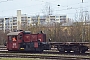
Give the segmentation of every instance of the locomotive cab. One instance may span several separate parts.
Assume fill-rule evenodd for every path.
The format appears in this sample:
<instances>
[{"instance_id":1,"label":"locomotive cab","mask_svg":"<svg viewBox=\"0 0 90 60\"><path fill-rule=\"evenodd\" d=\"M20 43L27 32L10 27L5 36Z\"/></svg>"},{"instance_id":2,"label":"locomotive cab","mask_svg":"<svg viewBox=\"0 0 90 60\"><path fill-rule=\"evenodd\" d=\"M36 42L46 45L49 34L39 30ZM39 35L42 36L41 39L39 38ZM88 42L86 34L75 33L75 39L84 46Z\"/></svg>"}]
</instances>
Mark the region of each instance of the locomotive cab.
<instances>
[{"instance_id":1,"label":"locomotive cab","mask_svg":"<svg viewBox=\"0 0 90 60\"><path fill-rule=\"evenodd\" d=\"M22 42L22 34L19 32L11 32L6 35L8 36L7 43L7 49L10 51L14 50L12 51L17 51L18 50L20 45L18 44Z\"/></svg>"}]
</instances>

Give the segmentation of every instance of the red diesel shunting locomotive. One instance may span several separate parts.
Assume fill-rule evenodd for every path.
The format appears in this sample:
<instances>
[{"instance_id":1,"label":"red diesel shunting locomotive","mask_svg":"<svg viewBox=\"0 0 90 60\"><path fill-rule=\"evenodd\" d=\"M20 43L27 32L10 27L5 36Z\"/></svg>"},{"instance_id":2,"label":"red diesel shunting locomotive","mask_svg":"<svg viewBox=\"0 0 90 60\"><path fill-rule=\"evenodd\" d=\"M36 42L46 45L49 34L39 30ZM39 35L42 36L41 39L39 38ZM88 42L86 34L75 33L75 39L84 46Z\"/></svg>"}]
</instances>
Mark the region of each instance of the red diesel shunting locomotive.
<instances>
[{"instance_id":1,"label":"red diesel shunting locomotive","mask_svg":"<svg viewBox=\"0 0 90 60\"><path fill-rule=\"evenodd\" d=\"M49 43L46 42L46 34L45 34L41 32L42 33L33 34L29 31L19 31L15 32L11 32L7 34L8 38L7 45L7 49L10 51L35 51L42 52L44 50L49 50L51 48Z\"/></svg>"}]
</instances>

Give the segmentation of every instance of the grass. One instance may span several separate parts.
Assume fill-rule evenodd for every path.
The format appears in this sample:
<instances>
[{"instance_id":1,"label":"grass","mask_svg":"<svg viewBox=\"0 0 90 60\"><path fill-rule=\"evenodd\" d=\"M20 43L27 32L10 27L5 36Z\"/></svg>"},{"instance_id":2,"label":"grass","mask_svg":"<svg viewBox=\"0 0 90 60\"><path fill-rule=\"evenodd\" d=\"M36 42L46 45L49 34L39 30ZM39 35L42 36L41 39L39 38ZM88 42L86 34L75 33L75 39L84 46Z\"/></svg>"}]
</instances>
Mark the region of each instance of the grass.
<instances>
[{"instance_id":1,"label":"grass","mask_svg":"<svg viewBox=\"0 0 90 60\"><path fill-rule=\"evenodd\" d=\"M0 60L41 60L38 58L0 58Z\"/></svg>"}]
</instances>

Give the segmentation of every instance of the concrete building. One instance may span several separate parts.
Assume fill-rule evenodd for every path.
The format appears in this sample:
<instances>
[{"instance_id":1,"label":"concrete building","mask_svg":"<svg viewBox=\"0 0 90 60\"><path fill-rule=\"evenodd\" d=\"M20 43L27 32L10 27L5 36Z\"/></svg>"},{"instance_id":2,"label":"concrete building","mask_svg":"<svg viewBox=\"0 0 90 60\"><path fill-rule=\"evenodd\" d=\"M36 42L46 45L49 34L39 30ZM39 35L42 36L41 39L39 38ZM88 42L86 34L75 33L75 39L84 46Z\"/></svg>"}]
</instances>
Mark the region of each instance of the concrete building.
<instances>
[{"instance_id":1,"label":"concrete building","mask_svg":"<svg viewBox=\"0 0 90 60\"><path fill-rule=\"evenodd\" d=\"M13 27L13 20L12 19L14 18L10 17L11 18L7 17L5 18L4 19L5 22L3 23L5 24L4 28L4 32L7 31L12 31Z\"/></svg>"},{"instance_id":2,"label":"concrete building","mask_svg":"<svg viewBox=\"0 0 90 60\"><path fill-rule=\"evenodd\" d=\"M24 29L26 26L30 26L30 17L25 16L21 16L20 20L21 19L20 21L16 20L19 19L17 17L5 18L5 30L8 31L12 31Z\"/></svg>"},{"instance_id":3,"label":"concrete building","mask_svg":"<svg viewBox=\"0 0 90 60\"><path fill-rule=\"evenodd\" d=\"M6 17L2 19L0 19L2 21L4 21L0 24L4 27L0 27L2 31L3 30L5 31L3 32L8 31L12 31L24 29L26 26L29 26L31 21L29 20L31 20L29 16L28 18L27 15L23 14L22 15L20 10L17 11L17 16L12 17L14 16L10 17ZM23 27L24 27L24 28L23 29Z\"/></svg>"},{"instance_id":4,"label":"concrete building","mask_svg":"<svg viewBox=\"0 0 90 60\"><path fill-rule=\"evenodd\" d=\"M62 23L66 23L67 17L66 15L50 15L49 18L48 22L53 22Z\"/></svg>"},{"instance_id":5,"label":"concrete building","mask_svg":"<svg viewBox=\"0 0 90 60\"><path fill-rule=\"evenodd\" d=\"M26 14L22 14L21 11L22 10L17 10L17 16L12 17L14 16L10 17L0 18L0 30L3 30L4 32L9 31L13 31L23 29L27 29L25 28L32 26L30 25L34 26L32 25L39 25L37 26L41 25L45 25L44 26L48 24L48 22L51 23L55 22L53 23L57 22L58 23L66 23L67 17L66 15L56 15L42 16L37 15L39 16L29 16L29 18Z\"/></svg>"},{"instance_id":6,"label":"concrete building","mask_svg":"<svg viewBox=\"0 0 90 60\"><path fill-rule=\"evenodd\" d=\"M0 18L0 31L3 30L4 30L4 18Z\"/></svg>"}]
</instances>

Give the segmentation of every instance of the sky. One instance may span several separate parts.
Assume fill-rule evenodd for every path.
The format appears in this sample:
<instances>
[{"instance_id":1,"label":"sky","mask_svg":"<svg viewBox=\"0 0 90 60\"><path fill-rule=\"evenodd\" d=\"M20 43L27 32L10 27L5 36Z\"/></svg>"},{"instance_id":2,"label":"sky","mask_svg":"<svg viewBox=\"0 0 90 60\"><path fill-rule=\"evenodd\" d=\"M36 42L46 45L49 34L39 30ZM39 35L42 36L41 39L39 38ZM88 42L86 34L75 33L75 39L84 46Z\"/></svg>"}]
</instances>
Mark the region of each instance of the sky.
<instances>
[{"instance_id":1,"label":"sky","mask_svg":"<svg viewBox=\"0 0 90 60\"><path fill-rule=\"evenodd\" d=\"M4 17L15 16L17 15L17 10L21 10L22 15L23 14L26 14L30 16L37 15L43 15L47 13L47 9L48 10L50 9L46 7L49 6L50 6L51 11L52 9L52 14L55 15L66 15L70 18L75 19L77 17L79 17L80 13L80 11L84 10L82 11L88 11L89 14L90 8L89 10L90 6L90 0L83 0L83 2L82 4L82 0L0 0L0 17ZM58 6L59 5L61 6Z\"/></svg>"}]
</instances>

